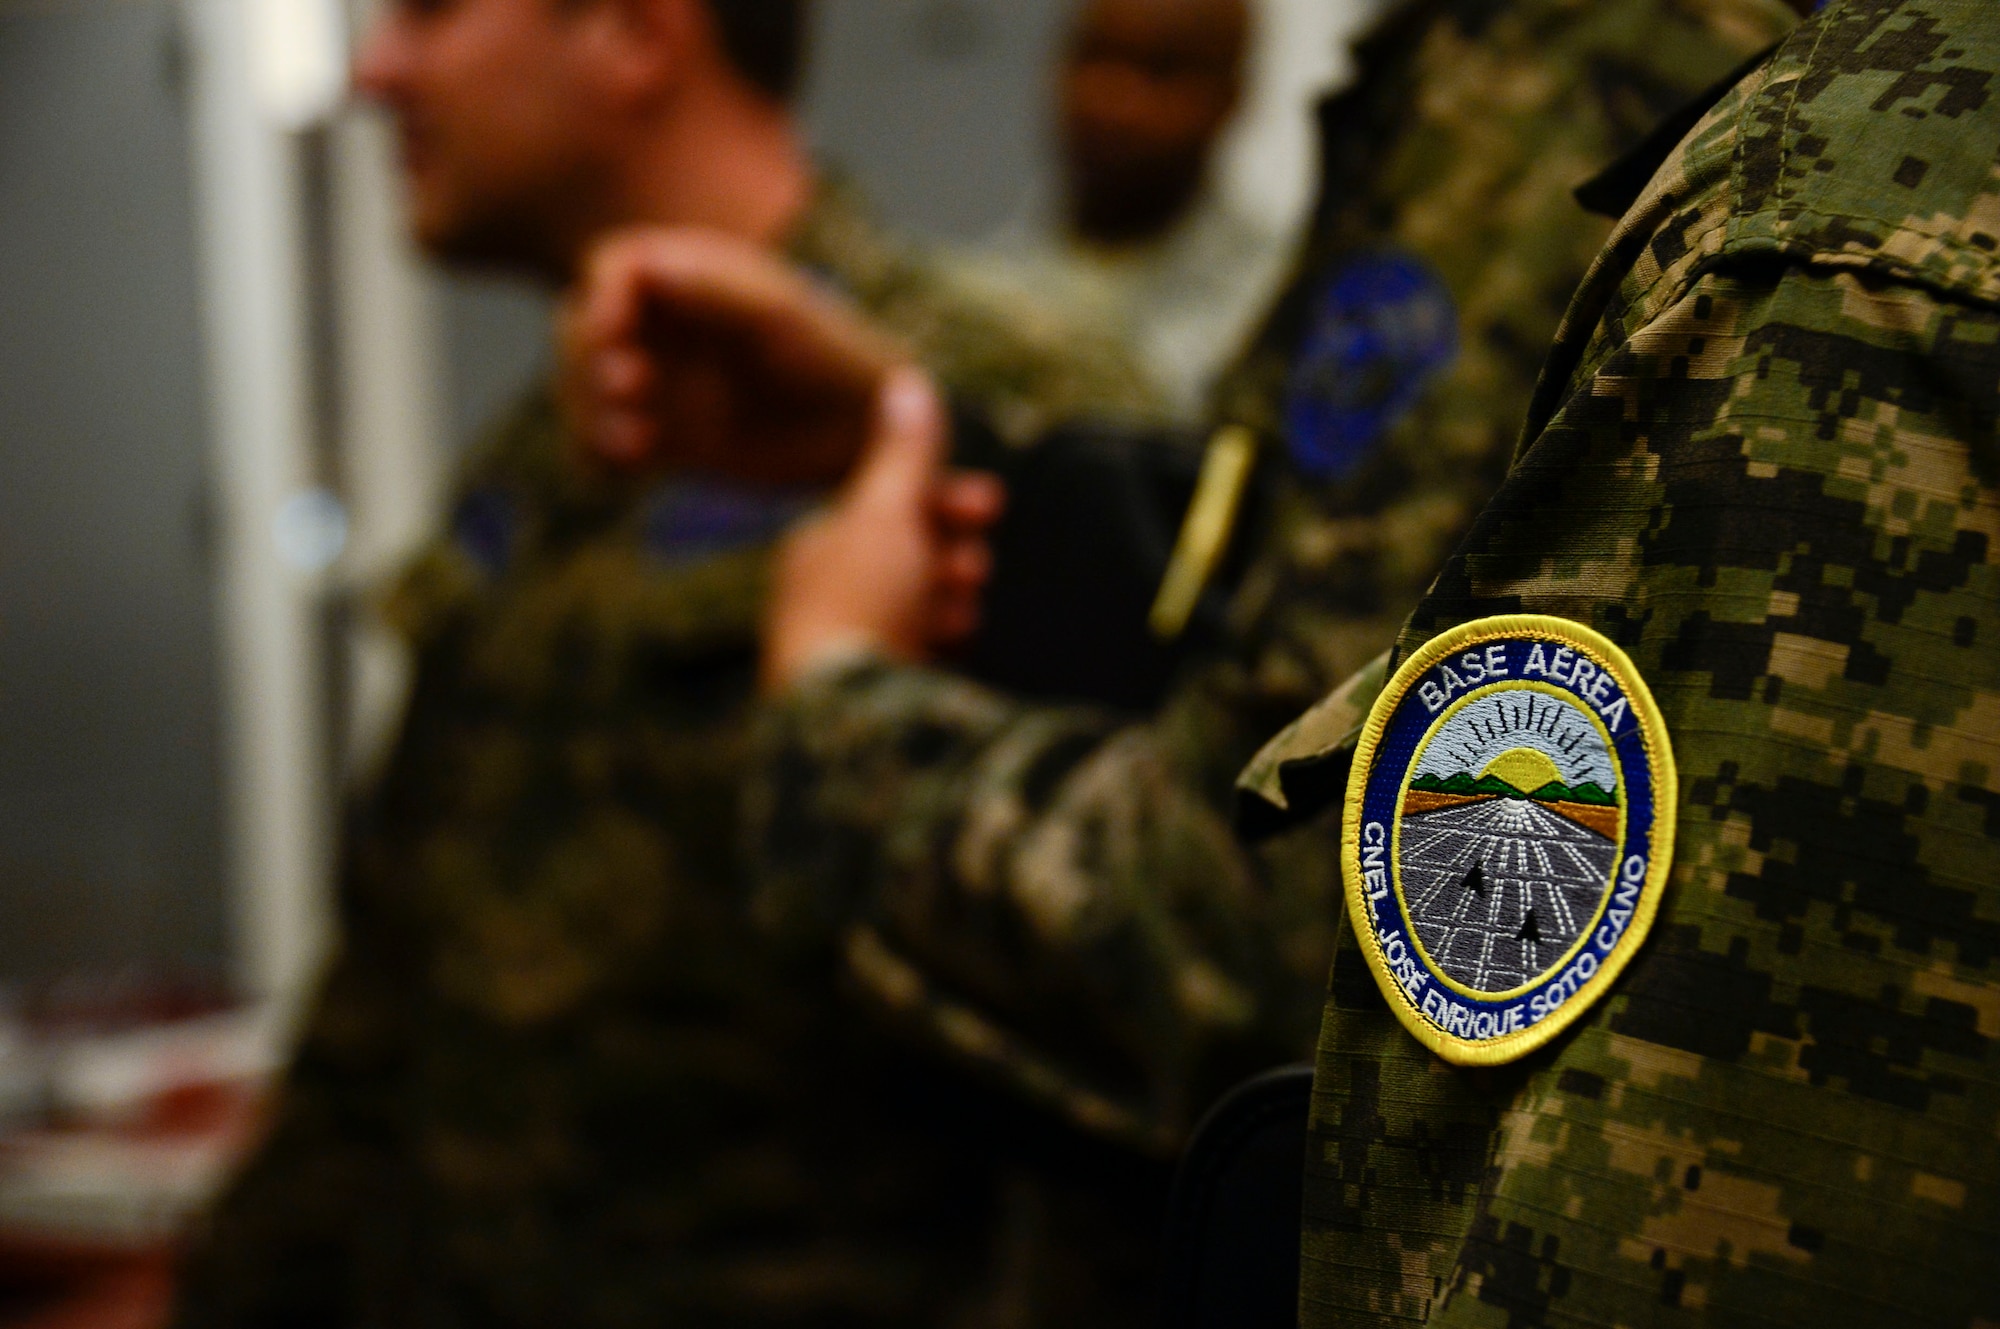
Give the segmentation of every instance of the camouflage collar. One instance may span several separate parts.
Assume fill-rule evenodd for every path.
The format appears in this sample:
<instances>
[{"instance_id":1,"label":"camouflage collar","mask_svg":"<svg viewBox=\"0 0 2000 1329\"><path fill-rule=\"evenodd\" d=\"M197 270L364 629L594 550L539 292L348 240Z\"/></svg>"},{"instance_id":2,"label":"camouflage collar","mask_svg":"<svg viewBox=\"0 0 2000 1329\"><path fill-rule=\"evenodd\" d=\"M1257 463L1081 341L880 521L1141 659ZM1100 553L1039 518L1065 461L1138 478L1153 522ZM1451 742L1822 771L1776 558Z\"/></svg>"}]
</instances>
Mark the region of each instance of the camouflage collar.
<instances>
[{"instance_id":1,"label":"camouflage collar","mask_svg":"<svg viewBox=\"0 0 2000 1329\"><path fill-rule=\"evenodd\" d=\"M789 258L844 295L865 303L878 291L896 280L896 274L906 266L909 255L875 220L859 190L837 172L822 172L809 205L793 230L785 248Z\"/></svg>"},{"instance_id":2,"label":"camouflage collar","mask_svg":"<svg viewBox=\"0 0 2000 1329\"><path fill-rule=\"evenodd\" d=\"M1654 129L1597 174L1576 187L1573 196L1586 211L1618 221L1630 210L1678 146L1743 79L1768 61L1783 43L1771 45L1747 60L1717 82L1663 118Z\"/></svg>"}]
</instances>

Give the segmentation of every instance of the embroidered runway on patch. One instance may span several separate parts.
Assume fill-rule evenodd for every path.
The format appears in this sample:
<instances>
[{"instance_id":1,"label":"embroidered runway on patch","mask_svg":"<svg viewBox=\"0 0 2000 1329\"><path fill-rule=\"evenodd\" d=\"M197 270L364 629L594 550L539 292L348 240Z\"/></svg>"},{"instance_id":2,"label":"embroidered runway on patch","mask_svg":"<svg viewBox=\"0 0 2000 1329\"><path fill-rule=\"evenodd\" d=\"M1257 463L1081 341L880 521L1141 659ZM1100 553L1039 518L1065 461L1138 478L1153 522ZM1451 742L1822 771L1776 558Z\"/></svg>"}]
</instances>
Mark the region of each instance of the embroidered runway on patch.
<instances>
[{"instance_id":1,"label":"embroidered runway on patch","mask_svg":"<svg viewBox=\"0 0 2000 1329\"><path fill-rule=\"evenodd\" d=\"M1471 1065L1506 1063L1545 1043L1587 1011L1609 986L1647 934L1671 865L1675 774L1669 738L1646 684L1618 646L1582 625L1550 616L1514 615L1476 620L1434 638L1400 667L1376 702L1360 738L1348 789L1342 848L1348 906L1377 982L1407 1028L1446 1060Z\"/></svg>"}]
</instances>

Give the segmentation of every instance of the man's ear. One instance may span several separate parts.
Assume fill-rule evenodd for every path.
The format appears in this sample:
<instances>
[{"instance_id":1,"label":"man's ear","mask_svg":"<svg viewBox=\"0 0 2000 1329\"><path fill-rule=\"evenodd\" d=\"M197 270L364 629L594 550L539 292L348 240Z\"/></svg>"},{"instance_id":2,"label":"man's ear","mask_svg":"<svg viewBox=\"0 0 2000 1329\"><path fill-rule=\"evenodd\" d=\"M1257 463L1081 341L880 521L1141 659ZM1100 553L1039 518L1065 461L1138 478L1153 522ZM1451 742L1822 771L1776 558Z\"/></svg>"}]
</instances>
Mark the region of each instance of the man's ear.
<instances>
[{"instance_id":1,"label":"man's ear","mask_svg":"<svg viewBox=\"0 0 2000 1329\"><path fill-rule=\"evenodd\" d=\"M594 57L605 92L618 101L639 107L673 96L710 52L715 42L705 0L570 0L590 5L592 10L583 20L592 26Z\"/></svg>"}]
</instances>

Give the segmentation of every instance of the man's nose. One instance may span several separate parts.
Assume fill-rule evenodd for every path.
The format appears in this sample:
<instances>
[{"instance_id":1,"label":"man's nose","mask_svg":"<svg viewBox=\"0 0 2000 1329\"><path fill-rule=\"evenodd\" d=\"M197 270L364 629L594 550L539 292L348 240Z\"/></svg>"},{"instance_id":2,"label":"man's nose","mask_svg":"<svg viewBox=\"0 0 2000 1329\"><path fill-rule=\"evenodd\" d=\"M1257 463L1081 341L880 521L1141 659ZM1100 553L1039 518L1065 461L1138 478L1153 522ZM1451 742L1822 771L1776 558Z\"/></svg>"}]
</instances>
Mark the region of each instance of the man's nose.
<instances>
[{"instance_id":1,"label":"man's nose","mask_svg":"<svg viewBox=\"0 0 2000 1329\"><path fill-rule=\"evenodd\" d=\"M408 69L408 40L403 21L394 7L389 7L373 20L356 51L350 72L352 89L357 95L376 102L391 103L395 101L405 82Z\"/></svg>"}]
</instances>

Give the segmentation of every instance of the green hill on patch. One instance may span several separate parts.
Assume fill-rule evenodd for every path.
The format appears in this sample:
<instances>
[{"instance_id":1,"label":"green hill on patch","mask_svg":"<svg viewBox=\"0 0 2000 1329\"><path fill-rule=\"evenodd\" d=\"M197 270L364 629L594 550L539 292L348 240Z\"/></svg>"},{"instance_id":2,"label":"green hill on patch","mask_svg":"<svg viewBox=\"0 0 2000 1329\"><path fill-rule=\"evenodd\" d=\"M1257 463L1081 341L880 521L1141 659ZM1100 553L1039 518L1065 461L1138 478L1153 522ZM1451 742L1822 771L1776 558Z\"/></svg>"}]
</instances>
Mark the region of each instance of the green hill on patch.
<instances>
[{"instance_id":1,"label":"green hill on patch","mask_svg":"<svg viewBox=\"0 0 2000 1329\"><path fill-rule=\"evenodd\" d=\"M1587 781L1570 789L1569 800L1582 804L1607 807L1616 806L1616 800L1613 795L1593 782Z\"/></svg>"},{"instance_id":2,"label":"green hill on patch","mask_svg":"<svg viewBox=\"0 0 2000 1329\"><path fill-rule=\"evenodd\" d=\"M1586 781L1573 787L1558 781L1549 781L1531 792L1524 792L1497 776L1490 775L1476 779L1468 772L1459 772L1446 778L1427 773L1419 775L1411 781L1410 788L1416 791L1471 797L1494 796L1531 799L1540 802L1568 802L1597 807L1617 806L1615 797L1594 782Z\"/></svg>"},{"instance_id":3,"label":"green hill on patch","mask_svg":"<svg viewBox=\"0 0 2000 1329\"><path fill-rule=\"evenodd\" d=\"M1418 775L1411 783L1411 789L1440 794L1469 795L1476 793L1476 782L1470 774L1461 772L1444 779L1429 773Z\"/></svg>"},{"instance_id":4,"label":"green hill on patch","mask_svg":"<svg viewBox=\"0 0 2000 1329\"><path fill-rule=\"evenodd\" d=\"M1571 802L1589 806L1607 807L1616 806L1615 798L1593 782L1587 781L1573 788L1558 781L1551 781L1532 792L1529 797L1541 802Z\"/></svg>"},{"instance_id":5,"label":"green hill on patch","mask_svg":"<svg viewBox=\"0 0 2000 1329\"><path fill-rule=\"evenodd\" d=\"M1432 774L1422 774L1413 779L1410 786L1414 790L1434 793L1467 796L1492 795L1520 798L1528 796L1503 779L1490 775L1475 779L1470 773L1461 772L1442 778Z\"/></svg>"}]
</instances>

